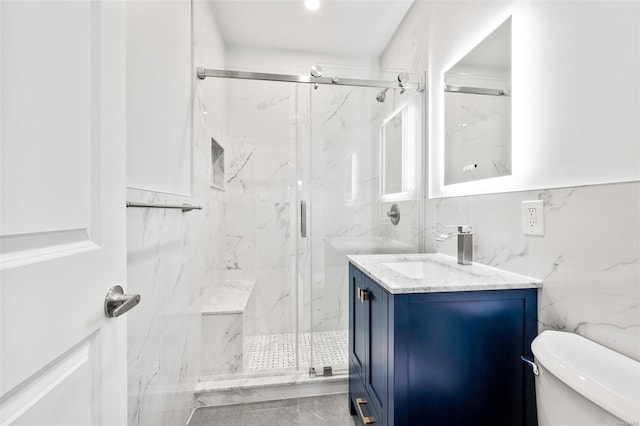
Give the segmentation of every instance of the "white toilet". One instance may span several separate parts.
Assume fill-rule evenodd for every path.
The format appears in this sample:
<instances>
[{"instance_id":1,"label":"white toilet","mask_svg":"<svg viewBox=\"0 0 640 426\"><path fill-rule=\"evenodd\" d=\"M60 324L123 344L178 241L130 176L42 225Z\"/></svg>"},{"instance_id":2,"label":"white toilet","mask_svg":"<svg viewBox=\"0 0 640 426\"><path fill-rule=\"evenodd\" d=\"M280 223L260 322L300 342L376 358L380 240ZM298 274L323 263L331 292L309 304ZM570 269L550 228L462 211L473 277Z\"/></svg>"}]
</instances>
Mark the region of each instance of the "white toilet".
<instances>
[{"instance_id":1,"label":"white toilet","mask_svg":"<svg viewBox=\"0 0 640 426\"><path fill-rule=\"evenodd\" d=\"M532 348L539 371L536 381L536 390L538 421L539 426L609 426L640 426L640 362L634 360L602 346L577 334L557 331L544 331L532 342Z\"/></svg>"}]
</instances>

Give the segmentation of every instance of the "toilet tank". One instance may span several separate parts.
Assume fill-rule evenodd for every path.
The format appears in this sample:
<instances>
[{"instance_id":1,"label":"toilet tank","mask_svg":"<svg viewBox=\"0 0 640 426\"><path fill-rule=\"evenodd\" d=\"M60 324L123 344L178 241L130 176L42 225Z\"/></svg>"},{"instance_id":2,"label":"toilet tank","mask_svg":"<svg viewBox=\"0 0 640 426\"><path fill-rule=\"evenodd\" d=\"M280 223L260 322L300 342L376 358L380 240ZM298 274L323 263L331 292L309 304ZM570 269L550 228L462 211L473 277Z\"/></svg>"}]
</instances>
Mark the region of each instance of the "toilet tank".
<instances>
[{"instance_id":1,"label":"toilet tank","mask_svg":"<svg viewBox=\"0 0 640 426\"><path fill-rule=\"evenodd\" d=\"M576 334L549 330L541 333L532 343L532 350L541 373L536 378L536 390L538 421L540 426L640 425L640 362L634 360Z\"/></svg>"}]
</instances>

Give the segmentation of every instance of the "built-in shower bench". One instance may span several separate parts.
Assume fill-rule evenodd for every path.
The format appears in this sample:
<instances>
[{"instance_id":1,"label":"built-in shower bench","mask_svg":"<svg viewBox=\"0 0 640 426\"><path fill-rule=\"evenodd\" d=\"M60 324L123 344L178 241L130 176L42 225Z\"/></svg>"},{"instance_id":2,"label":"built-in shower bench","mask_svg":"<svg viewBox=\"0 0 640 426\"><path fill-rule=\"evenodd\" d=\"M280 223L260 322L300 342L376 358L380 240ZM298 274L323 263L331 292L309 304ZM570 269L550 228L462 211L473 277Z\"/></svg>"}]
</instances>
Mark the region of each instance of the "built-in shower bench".
<instances>
[{"instance_id":1,"label":"built-in shower bench","mask_svg":"<svg viewBox=\"0 0 640 426\"><path fill-rule=\"evenodd\" d=\"M224 283L213 288L204 295L201 312L202 354L202 376L236 373L243 370L243 319L245 311L255 285L256 279L239 279L237 280L229 280Z\"/></svg>"}]
</instances>

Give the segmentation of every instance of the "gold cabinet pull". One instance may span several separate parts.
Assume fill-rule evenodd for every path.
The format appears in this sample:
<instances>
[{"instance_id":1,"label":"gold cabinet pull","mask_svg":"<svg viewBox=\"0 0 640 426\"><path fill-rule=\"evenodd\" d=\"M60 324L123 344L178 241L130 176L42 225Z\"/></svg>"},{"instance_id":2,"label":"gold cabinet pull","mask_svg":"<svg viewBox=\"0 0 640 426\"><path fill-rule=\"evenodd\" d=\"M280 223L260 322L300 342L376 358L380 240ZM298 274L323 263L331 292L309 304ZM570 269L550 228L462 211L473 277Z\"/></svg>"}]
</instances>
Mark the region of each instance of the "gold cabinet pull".
<instances>
[{"instance_id":1,"label":"gold cabinet pull","mask_svg":"<svg viewBox=\"0 0 640 426\"><path fill-rule=\"evenodd\" d=\"M364 416L362 409L361 404L365 404L368 402L363 398L357 398L356 401L356 405L357 405L360 416L364 424L371 424L375 422L375 418L371 416Z\"/></svg>"},{"instance_id":2,"label":"gold cabinet pull","mask_svg":"<svg viewBox=\"0 0 640 426\"><path fill-rule=\"evenodd\" d=\"M368 300L369 300L369 292L370 291L359 288L358 289L358 299L363 303Z\"/></svg>"}]
</instances>

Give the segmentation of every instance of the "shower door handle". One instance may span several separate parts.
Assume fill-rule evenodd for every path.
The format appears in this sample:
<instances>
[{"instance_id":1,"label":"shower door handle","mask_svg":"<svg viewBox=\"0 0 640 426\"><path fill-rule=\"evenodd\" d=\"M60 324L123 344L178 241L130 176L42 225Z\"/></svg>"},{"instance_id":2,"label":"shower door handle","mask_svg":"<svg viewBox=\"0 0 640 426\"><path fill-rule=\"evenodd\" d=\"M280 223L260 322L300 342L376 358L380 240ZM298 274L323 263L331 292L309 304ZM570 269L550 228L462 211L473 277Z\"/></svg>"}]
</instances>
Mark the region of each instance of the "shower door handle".
<instances>
[{"instance_id":1,"label":"shower door handle","mask_svg":"<svg viewBox=\"0 0 640 426\"><path fill-rule=\"evenodd\" d=\"M300 226L301 238L306 238L307 236L306 215L306 201L301 201L300 204Z\"/></svg>"}]
</instances>

